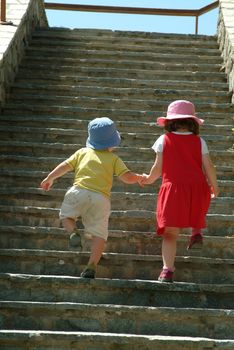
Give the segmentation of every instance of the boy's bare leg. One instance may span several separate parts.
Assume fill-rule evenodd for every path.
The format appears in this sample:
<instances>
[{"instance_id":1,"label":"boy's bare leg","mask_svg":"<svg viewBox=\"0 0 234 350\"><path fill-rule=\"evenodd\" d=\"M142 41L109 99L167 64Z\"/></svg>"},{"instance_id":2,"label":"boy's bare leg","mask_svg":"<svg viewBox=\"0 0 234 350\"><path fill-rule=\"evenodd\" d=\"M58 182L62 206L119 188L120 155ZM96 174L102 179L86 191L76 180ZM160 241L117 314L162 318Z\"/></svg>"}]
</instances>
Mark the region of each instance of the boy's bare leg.
<instances>
[{"instance_id":1,"label":"boy's bare leg","mask_svg":"<svg viewBox=\"0 0 234 350\"><path fill-rule=\"evenodd\" d=\"M101 257L104 250L106 241L102 238L100 237L94 236L92 241L91 254L88 263L88 265L94 265L95 267L97 266L99 262Z\"/></svg>"},{"instance_id":2,"label":"boy's bare leg","mask_svg":"<svg viewBox=\"0 0 234 350\"><path fill-rule=\"evenodd\" d=\"M102 238L94 236L93 239L92 244L90 257L88 263L88 264L80 276L83 278L95 278L96 269L101 257L104 250L106 241Z\"/></svg>"},{"instance_id":3,"label":"boy's bare leg","mask_svg":"<svg viewBox=\"0 0 234 350\"><path fill-rule=\"evenodd\" d=\"M76 229L76 222L74 219L70 218L66 218L62 220L63 227L65 228L68 233L70 233L70 241L69 243L71 247L76 247L76 249L81 250L82 250L82 243L80 235Z\"/></svg>"},{"instance_id":4,"label":"boy's bare leg","mask_svg":"<svg viewBox=\"0 0 234 350\"><path fill-rule=\"evenodd\" d=\"M179 228L171 227L166 227L165 230L163 237L162 248L162 255L164 268L166 268L172 271L175 269L174 265L176 253L177 244L177 240L180 230Z\"/></svg>"},{"instance_id":5,"label":"boy's bare leg","mask_svg":"<svg viewBox=\"0 0 234 350\"><path fill-rule=\"evenodd\" d=\"M65 218L63 219L62 220L62 224L65 229L68 233L72 233L75 230L76 226L76 221L74 219L70 218Z\"/></svg>"}]
</instances>

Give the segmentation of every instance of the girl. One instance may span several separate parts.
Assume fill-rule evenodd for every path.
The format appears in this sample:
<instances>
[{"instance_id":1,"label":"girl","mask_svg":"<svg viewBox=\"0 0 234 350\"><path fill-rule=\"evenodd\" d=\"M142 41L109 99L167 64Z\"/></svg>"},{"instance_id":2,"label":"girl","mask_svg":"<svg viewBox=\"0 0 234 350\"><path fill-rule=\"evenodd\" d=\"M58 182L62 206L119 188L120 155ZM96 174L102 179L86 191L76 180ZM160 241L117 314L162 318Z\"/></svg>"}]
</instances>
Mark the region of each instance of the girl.
<instances>
[{"instance_id":1,"label":"girl","mask_svg":"<svg viewBox=\"0 0 234 350\"><path fill-rule=\"evenodd\" d=\"M157 119L157 124L164 127L167 133L159 137L152 147L156 153L156 158L149 174L145 176L141 183L143 184L151 184L162 175L162 184L158 195L156 219L157 219L157 233L163 237L162 248L163 268L158 279L160 282L173 282L174 263L176 254L176 244L181 228L192 227L192 234L188 248L189 250L195 244L201 244L203 238L200 229L205 227L205 217L209 208L211 196L216 197L219 193L215 169L209 156L207 146L204 140L198 136L199 132L199 127L204 121L196 117L194 105L190 102L185 100L176 100L169 105L166 117L161 117Z\"/></svg>"}]
</instances>

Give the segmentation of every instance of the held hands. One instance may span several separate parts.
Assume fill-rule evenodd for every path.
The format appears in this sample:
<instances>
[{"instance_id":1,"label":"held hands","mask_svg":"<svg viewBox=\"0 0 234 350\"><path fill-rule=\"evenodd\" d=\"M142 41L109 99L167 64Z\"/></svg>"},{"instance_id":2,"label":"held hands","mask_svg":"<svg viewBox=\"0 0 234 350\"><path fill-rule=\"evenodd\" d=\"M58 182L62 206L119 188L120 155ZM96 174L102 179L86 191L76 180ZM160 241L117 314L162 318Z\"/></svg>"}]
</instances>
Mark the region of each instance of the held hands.
<instances>
[{"instance_id":1,"label":"held hands","mask_svg":"<svg viewBox=\"0 0 234 350\"><path fill-rule=\"evenodd\" d=\"M142 187L145 187L143 186L149 184L152 182L148 182L149 175L148 175L144 173L143 174L139 176L138 180L138 184Z\"/></svg>"},{"instance_id":2,"label":"held hands","mask_svg":"<svg viewBox=\"0 0 234 350\"><path fill-rule=\"evenodd\" d=\"M48 177L47 177L41 182L40 187L45 191L49 191L53 184L53 180L48 179Z\"/></svg>"}]
</instances>

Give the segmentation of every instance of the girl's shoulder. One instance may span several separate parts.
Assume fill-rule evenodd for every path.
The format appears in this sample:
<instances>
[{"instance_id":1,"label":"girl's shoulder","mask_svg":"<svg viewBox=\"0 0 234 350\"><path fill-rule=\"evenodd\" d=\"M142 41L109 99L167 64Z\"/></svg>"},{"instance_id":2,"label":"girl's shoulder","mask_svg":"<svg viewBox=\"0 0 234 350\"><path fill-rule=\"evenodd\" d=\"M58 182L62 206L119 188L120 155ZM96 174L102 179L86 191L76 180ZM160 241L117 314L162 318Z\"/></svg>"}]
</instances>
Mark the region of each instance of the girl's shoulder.
<instances>
[{"instance_id":1,"label":"girl's shoulder","mask_svg":"<svg viewBox=\"0 0 234 350\"><path fill-rule=\"evenodd\" d=\"M164 151L163 150L163 146L164 142L165 134L162 134L162 135L158 137L158 138L153 145L152 148L156 153Z\"/></svg>"}]
</instances>

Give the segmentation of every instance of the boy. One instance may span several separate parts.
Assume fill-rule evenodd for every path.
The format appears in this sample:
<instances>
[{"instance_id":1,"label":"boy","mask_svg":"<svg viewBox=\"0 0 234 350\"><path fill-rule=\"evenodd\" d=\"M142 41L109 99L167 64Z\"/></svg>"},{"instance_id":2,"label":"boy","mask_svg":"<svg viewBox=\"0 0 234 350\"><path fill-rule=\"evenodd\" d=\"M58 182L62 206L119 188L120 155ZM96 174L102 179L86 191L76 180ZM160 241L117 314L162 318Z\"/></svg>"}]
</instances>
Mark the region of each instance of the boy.
<instances>
[{"instance_id":1,"label":"boy","mask_svg":"<svg viewBox=\"0 0 234 350\"><path fill-rule=\"evenodd\" d=\"M132 172L131 172L120 158L116 155L112 153L113 149L119 145L121 141L120 135L116 128L115 123L109 118L104 117L92 120L88 126L88 137L85 148L81 148L66 160L61 163L52 171L48 175L41 183L41 187L47 192L53 184L54 180L71 171L75 172L74 182L72 187L66 192L60 211L60 218L64 227L70 234L70 245L82 250L81 238L76 228L76 220L81 216L85 231L93 236L90 258L86 267L80 276L84 278L95 278L96 269L103 252L108 235L108 222L110 214L110 194L114 175L118 176L121 181L128 184L133 184L138 182L143 176Z\"/></svg>"}]
</instances>

